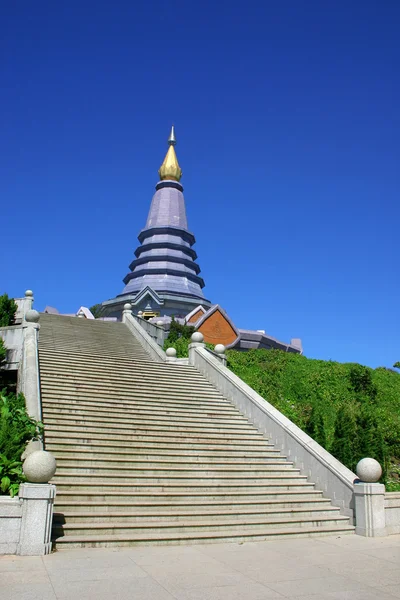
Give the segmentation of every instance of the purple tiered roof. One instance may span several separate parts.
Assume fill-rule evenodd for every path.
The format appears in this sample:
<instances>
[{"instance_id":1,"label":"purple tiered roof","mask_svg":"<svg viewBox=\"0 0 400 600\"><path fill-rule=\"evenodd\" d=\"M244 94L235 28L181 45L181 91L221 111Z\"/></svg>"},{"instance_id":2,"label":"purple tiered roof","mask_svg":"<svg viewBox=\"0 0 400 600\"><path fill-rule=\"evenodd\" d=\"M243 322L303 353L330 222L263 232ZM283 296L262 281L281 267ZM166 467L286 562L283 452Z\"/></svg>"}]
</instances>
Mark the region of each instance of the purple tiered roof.
<instances>
[{"instance_id":1,"label":"purple tiered roof","mask_svg":"<svg viewBox=\"0 0 400 600\"><path fill-rule=\"evenodd\" d=\"M159 294L193 298L204 302L203 292L204 282L199 275L200 269L195 260L197 256L192 247L195 242L194 235L188 230L183 189L182 185L178 181L170 180L163 180L158 183L151 204L145 228L140 233L138 237L141 244L135 251L136 258L130 265L131 272L124 278L125 287L121 295L136 294L148 286Z\"/></svg>"}]
</instances>

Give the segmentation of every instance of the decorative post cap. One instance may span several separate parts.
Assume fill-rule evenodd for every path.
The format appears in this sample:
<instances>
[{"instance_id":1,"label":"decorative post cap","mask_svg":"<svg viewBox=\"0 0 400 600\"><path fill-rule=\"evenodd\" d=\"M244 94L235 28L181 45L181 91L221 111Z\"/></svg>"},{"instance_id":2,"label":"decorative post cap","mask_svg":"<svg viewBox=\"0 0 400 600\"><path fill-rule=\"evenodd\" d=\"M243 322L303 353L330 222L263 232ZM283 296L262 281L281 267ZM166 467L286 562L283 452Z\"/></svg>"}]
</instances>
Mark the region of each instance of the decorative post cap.
<instances>
[{"instance_id":1,"label":"decorative post cap","mask_svg":"<svg viewBox=\"0 0 400 600\"><path fill-rule=\"evenodd\" d=\"M38 323L40 318L40 316L39 312L33 309L29 309L25 314L25 321L29 323Z\"/></svg>"},{"instance_id":2,"label":"decorative post cap","mask_svg":"<svg viewBox=\"0 0 400 600\"><path fill-rule=\"evenodd\" d=\"M218 354L225 354L226 350L226 347L222 344L216 344L214 348L214 351Z\"/></svg>"},{"instance_id":3,"label":"decorative post cap","mask_svg":"<svg viewBox=\"0 0 400 600\"><path fill-rule=\"evenodd\" d=\"M129 303L125 303L122 310L131 312L132 308L132 305Z\"/></svg>"},{"instance_id":4,"label":"decorative post cap","mask_svg":"<svg viewBox=\"0 0 400 600\"><path fill-rule=\"evenodd\" d=\"M41 450L37 450L28 455L23 464L23 471L29 483L48 483L54 475L56 471L56 461L54 456L49 452Z\"/></svg>"},{"instance_id":5,"label":"decorative post cap","mask_svg":"<svg viewBox=\"0 0 400 600\"><path fill-rule=\"evenodd\" d=\"M381 466L378 461L372 458L364 458L359 461L356 467L356 473L361 482L368 483L374 483L378 482L382 475L382 470Z\"/></svg>"},{"instance_id":6,"label":"decorative post cap","mask_svg":"<svg viewBox=\"0 0 400 600\"><path fill-rule=\"evenodd\" d=\"M29 289L25 291L25 297L29 297L29 298L33 297L33 291Z\"/></svg>"},{"instance_id":7,"label":"decorative post cap","mask_svg":"<svg viewBox=\"0 0 400 600\"><path fill-rule=\"evenodd\" d=\"M198 331L197 331L193 333L191 337L191 342L196 343L201 343L204 341L204 337L202 333Z\"/></svg>"},{"instance_id":8,"label":"decorative post cap","mask_svg":"<svg viewBox=\"0 0 400 600\"><path fill-rule=\"evenodd\" d=\"M166 350L166 356L169 357L176 357L177 352L175 348L171 347Z\"/></svg>"}]
</instances>

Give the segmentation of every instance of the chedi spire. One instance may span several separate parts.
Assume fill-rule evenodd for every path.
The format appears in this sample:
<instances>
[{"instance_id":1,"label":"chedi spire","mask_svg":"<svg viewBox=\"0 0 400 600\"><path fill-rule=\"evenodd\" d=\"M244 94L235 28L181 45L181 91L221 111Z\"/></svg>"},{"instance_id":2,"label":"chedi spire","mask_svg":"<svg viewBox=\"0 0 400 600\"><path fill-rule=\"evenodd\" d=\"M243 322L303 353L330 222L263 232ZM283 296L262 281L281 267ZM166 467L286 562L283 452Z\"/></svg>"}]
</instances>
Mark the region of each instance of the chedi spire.
<instances>
[{"instance_id":1,"label":"chedi spire","mask_svg":"<svg viewBox=\"0 0 400 600\"><path fill-rule=\"evenodd\" d=\"M163 162L159 170L160 180L171 180L179 182L182 176L182 171L179 165L174 146L176 145L176 141L174 129L174 126L172 126L170 136L168 140L169 148L167 152Z\"/></svg>"}]
</instances>

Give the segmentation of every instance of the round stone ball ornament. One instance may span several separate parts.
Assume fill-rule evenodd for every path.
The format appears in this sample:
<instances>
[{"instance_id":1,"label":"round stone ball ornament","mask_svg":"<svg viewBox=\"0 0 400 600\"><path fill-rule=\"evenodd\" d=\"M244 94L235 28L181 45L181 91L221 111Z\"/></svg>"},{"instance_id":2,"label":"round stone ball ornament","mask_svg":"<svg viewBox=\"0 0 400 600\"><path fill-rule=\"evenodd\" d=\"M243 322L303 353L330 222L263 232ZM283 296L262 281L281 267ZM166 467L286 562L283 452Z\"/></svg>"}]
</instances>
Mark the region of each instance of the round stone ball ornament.
<instances>
[{"instance_id":1,"label":"round stone ball ornament","mask_svg":"<svg viewBox=\"0 0 400 600\"><path fill-rule=\"evenodd\" d=\"M202 343L204 339L204 337L202 333L198 331L197 331L193 333L191 337L191 342L196 343Z\"/></svg>"},{"instance_id":2,"label":"round stone ball ornament","mask_svg":"<svg viewBox=\"0 0 400 600\"><path fill-rule=\"evenodd\" d=\"M56 461L53 455L49 452L42 450L37 450L28 455L23 464L23 471L29 483L48 483L54 475L56 471Z\"/></svg>"},{"instance_id":3,"label":"round stone ball ornament","mask_svg":"<svg viewBox=\"0 0 400 600\"><path fill-rule=\"evenodd\" d=\"M175 348L171 347L166 350L166 356L171 357L176 357L177 352Z\"/></svg>"},{"instance_id":4,"label":"round stone ball ornament","mask_svg":"<svg viewBox=\"0 0 400 600\"><path fill-rule=\"evenodd\" d=\"M368 483L374 483L378 482L382 475L382 470L381 466L378 461L372 458L362 458L358 463L356 467L356 473L361 482Z\"/></svg>"},{"instance_id":5,"label":"round stone ball ornament","mask_svg":"<svg viewBox=\"0 0 400 600\"><path fill-rule=\"evenodd\" d=\"M38 323L40 318L40 316L39 312L33 309L29 309L25 314L25 321L27 322L34 323Z\"/></svg>"},{"instance_id":6,"label":"round stone ball ornament","mask_svg":"<svg viewBox=\"0 0 400 600\"><path fill-rule=\"evenodd\" d=\"M222 344L216 344L214 348L214 351L218 354L224 354L226 350L226 347Z\"/></svg>"}]
</instances>

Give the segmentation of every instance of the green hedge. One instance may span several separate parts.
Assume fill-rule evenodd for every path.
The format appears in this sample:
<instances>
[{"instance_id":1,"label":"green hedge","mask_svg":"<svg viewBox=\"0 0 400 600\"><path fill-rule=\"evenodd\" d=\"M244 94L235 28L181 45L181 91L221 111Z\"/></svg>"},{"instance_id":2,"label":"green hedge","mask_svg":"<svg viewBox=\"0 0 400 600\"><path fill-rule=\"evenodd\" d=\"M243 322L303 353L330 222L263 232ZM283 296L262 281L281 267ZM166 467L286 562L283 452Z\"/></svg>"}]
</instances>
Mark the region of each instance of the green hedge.
<instances>
[{"instance_id":1,"label":"green hedge","mask_svg":"<svg viewBox=\"0 0 400 600\"><path fill-rule=\"evenodd\" d=\"M39 439L43 434L43 425L30 417L26 411L25 402L25 397L21 394L8 393L4 389L0 394L0 494L8 494L12 496L18 493L19 484L25 480L22 469L22 462L21 457L29 441Z\"/></svg>"},{"instance_id":2,"label":"green hedge","mask_svg":"<svg viewBox=\"0 0 400 600\"><path fill-rule=\"evenodd\" d=\"M360 459L367 456L375 458L382 464L384 472L383 478L389 489L399 489L400 437L400 374L385 368L372 369L355 363L343 364L331 361L312 360L297 354L283 352L279 350L251 350L247 352L228 351L228 367L267 400L349 468L353 470Z\"/></svg>"}]
</instances>

